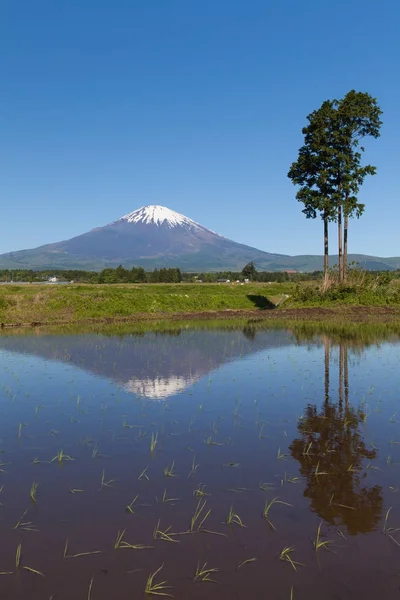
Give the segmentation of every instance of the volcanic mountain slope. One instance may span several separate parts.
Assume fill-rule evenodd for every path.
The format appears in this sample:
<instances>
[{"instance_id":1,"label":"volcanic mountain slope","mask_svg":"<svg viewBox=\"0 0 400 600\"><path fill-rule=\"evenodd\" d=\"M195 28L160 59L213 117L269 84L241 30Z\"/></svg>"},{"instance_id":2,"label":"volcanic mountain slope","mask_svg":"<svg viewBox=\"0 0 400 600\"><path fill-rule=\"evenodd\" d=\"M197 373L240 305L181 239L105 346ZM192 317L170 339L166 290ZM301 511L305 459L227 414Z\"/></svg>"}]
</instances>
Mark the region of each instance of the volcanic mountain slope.
<instances>
[{"instance_id":1,"label":"volcanic mountain slope","mask_svg":"<svg viewBox=\"0 0 400 600\"><path fill-rule=\"evenodd\" d=\"M203 270L240 269L249 262L263 263L279 259L282 255L266 253L253 248L227 239L209 230L185 216L162 206L150 205L139 209L122 217L109 225L95 229L66 241L46 245L35 249L13 252L0 256L0 268L70 268L97 269L107 267L115 267L121 264L125 267L142 266L146 268L165 267L179 267L184 270Z\"/></svg>"},{"instance_id":2,"label":"volcanic mountain slope","mask_svg":"<svg viewBox=\"0 0 400 600\"><path fill-rule=\"evenodd\" d=\"M150 205L134 211L103 227L96 228L88 232L65 241L45 245L35 249L18 251L0 255L0 269L72 269L99 270L106 267L116 267L121 264L126 268L141 266L149 270L162 267L178 267L185 271L218 271L227 270L240 271L248 262L253 261L259 270L281 271L287 269L294 269L298 271L310 271L322 269L323 260L321 256L289 256L264 252L252 247L232 241L215 233L183 215L162 206ZM349 255L349 262L355 261L362 267L373 270L392 270L400 267L400 258L379 258L361 255ZM333 256L330 264L337 263L337 257Z\"/></svg>"}]
</instances>

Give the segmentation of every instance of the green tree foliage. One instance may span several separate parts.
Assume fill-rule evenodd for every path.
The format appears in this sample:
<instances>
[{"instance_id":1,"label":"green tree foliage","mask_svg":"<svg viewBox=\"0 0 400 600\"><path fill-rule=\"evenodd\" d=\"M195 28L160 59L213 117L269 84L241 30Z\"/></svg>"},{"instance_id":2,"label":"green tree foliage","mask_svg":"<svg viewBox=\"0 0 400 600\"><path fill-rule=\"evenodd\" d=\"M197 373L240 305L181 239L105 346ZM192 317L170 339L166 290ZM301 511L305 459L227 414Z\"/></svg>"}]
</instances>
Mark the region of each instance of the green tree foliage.
<instances>
[{"instance_id":1,"label":"green tree foliage","mask_svg":"<svg viewBox=\"0 0 400 600\"><path fill-rule=\"evenodd\" d=\"M254 262L250 262L243 268L241 273L244 278L249 278L247 279L253 280L255 279L257 275L257 271Z\"/></svg>"},{"instance_id":2,"label":"green tree foliage","mask_svg":"<svg viewBox=\"0 0 400 600\"><path fill-rule=\"evenodd\" d=\"M308 125L303 128L304 145L300 148L297 161L291 165L288 176L295 185L300 186L295 198L304 204L303 212L307 218L315 218L320 213L324 223L324 271L327 276L329 265L328 222L334 221L338 222L338 240L339 270L341 282L345 279L347 259L348 219L354 216L359 217L364 210L364 205L358 202L358 192L366 176L376 174L376 168L371 165L362 166L361 160L364 147L360 146L360 140L367 136L377 138L380 134L381 121L379 117L382 113L375 98L366 93L352 90L341 100L325 100L319 109L314 111L307 117ZM344 247L345 259L343 262L343 234L342 227L343 217L345 222L344 235Z\"/></svg>"}]
</instances>

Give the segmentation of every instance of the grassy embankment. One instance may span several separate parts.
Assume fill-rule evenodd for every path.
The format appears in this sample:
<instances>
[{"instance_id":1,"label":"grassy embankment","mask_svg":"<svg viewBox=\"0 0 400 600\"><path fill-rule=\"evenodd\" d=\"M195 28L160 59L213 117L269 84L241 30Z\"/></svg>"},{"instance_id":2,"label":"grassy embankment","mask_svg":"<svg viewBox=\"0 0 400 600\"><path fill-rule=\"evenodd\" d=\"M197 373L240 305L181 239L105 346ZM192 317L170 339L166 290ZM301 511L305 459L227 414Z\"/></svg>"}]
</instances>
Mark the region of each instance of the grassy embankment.
<instances>
[{"instance_id":1,"label":"grassy embankment","mask_svg":"<svg viewBox=\"0 0 400 600\"><path fill-rule=\"evenodd\" d=\"M0 323L6 324L25 323L39 323L72 322L96 319L100 320L129 318L137 316L161 317L174 314L216 312L229 310L234 311L251 311L271 308L282 299L283 295L290 292L293 287L288 284L264 285L256 284L240 285L184 284L102 285L50 285L10 285L0 286Z\"/></svg>"},{"instance_id":2,"label":"grassy embankment","mask_svg":"<svg viewBox=\"0 0 400 600\"><path fill-rule=\"evenodd\" d=\"M102 322L146 319L163 320L188 316L196 317L237 316L292 319L323 320L341 318L349 321L376 317L385 320L400 319L400 287L397 281L390 284L369 289L332 290L327 295L321 295L316 287L309 284L249 284L245 285L229 284L172 284L116 285L0 285L0 322L3 326L42 324L69 324L95 321ZM277 310L272 309L284 299Z\"/></svg>"}]
</instances>

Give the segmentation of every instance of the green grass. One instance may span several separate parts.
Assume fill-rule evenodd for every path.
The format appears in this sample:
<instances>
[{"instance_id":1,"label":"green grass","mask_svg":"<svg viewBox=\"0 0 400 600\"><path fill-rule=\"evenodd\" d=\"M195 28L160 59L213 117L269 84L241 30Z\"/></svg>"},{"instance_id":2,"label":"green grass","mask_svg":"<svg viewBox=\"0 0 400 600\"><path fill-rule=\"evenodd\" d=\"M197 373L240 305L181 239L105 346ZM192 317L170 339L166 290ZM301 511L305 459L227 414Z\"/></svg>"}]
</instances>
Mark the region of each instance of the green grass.
<instances>
[{"instance_id":1,"label":"green grass","mask_svg":"<svg viewBox=\"0 0 400 600\"><path fill-rule=\"evenodd\" d=\"M4 285L0 287L0 322L5 324L16 323L38 323L73 322L92 319L127 318L137 315L168 315L174 313L190 313L229 310L259 310L279 301L283 295L295 287L291 284L249 284L245 285L231 284L209 284L205 285L187 284L103 285L76 285L56 286L32 285Z\"/></svg>"}]
</instances>

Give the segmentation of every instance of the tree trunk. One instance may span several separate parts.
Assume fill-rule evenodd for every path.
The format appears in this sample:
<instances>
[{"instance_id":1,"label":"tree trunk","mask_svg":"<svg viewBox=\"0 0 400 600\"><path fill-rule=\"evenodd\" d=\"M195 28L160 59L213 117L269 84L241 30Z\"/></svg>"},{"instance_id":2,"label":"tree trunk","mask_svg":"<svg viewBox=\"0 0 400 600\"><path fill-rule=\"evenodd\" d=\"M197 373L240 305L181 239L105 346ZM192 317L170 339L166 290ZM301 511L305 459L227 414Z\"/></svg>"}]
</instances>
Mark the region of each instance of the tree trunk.
<instances>
[{"instance_id":1,"label":"tree trunk","mask_svg":"<svg viewBox=\"0 0 400 600\"><path fill-rule=\"evenodd\" d=\"M344 217L344 223L343 246L343 280L345 281L347 280L348 262L348 216L347 212L345 212Z\"/></svg>"},{"instance_id":2,"label":"tree trunk","mask_svg":"<svg viewBox=\"0 0 400 600\"><path fill-rule=\"evenodd\" d=\"M343 414L343 388L344 372L343 374L344 368L344 363L343 344L344 343L340 342L339 347L339 411L341 418Z\"/></svg>"},{"instance_id":3,"label":"tree trunk","mask_svg":"<svg viewBox=\"0 0 400 600\"><path fill-rule=\"evenodd\" d=\"M329 260L329 247L328 224L328 218L327 213L325 210L323 219L324 221L324 288L326 289L328 282Z\"/></svg>"},{"instance_id":4,"label":"tree trunk","mask_svg":"<svg viewBox=\"0 0 400 600\"><path fill-rule=\"evenodd\" d=\"M349 406L349 369L348 348L347 343L345 343L344 346L344 384L345 398L345 402L346 410L348 410Z\"/></svg>"},{"instance_id":5,"label":"tree trunk","mask_svg":"<svg viewBox=\"0 0 400 600\"><path fill-rule=\"evenodd\" d=\"M324 339L324 367L325 395L325 405L327 406L329 405L330 379L330 342L329 338L325 334Z\"/></svg>"},{"instance_id":6,"label":"tree trunk","mask_svg":"<svg viewBox=\"0 0 400 600\"><path fill-rule=\"evenodd\" d=\"M339 269L339 280L341 284L343 281L343 265L342 242L342 207L343 206L339 205L338 210L338 247Z\"/></svg>"}]
</instances>

